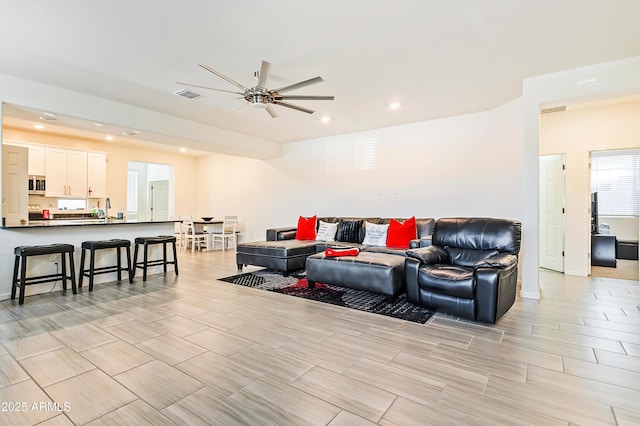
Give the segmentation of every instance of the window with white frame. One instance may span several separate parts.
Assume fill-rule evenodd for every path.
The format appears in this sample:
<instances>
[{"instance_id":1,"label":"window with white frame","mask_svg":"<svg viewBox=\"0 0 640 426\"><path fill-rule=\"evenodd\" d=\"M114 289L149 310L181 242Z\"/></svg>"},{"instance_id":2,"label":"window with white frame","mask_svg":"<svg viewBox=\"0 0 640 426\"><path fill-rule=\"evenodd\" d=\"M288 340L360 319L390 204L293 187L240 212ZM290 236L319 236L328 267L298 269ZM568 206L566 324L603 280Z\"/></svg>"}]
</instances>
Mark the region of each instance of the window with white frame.
<instances>
[{"instance_id":1,"label":"window with white frame","mask_svg":"<svg viewBox=\"0 0 640 426\"><path fill-rule=\"evenodd\" d=\"M640 149L624 149L622 150L594 151L591 157L591 184L592 192L598 192L598 214L606 216L640 216Z\"/></svg>"},{"instance_id":2,"label":"window with white frame","mask_svg":"<svg viewBox=\"0 0 640 426\"><path fill-rule=\"evenodd\" d=\"M57 206L58 210L87 210L87 199L58 199Z\"/></svg>"}]
</instances>

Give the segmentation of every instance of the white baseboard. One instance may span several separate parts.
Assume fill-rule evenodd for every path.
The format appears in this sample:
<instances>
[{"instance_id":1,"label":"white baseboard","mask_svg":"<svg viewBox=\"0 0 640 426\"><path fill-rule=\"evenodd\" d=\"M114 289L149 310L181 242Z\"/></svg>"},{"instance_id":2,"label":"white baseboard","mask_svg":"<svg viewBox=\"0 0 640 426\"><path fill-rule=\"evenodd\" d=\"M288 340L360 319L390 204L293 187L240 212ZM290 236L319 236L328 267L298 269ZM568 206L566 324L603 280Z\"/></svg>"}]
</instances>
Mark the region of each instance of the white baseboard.
<instances>
[{"instance_id":1,"label":"white baseboard","mask_svg":"<svg viewBox=\"0 0 640 426\"><path fill-rule=\"evenodd\" d=\"M520 291L520 297L528 299L540 300L540 291L538 290L537 292L533 292L529 291L525 292L526 291Z\"/></svg>"}]
</instances>

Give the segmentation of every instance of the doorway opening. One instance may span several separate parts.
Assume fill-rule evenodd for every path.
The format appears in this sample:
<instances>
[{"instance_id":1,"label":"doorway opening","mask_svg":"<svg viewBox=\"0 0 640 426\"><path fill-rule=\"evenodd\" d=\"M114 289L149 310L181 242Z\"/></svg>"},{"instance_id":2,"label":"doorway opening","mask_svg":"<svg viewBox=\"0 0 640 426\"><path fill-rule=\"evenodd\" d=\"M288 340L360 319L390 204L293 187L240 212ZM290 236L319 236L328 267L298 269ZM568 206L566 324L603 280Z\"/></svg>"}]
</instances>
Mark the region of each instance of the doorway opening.
<instances>
[{"instance_id":1,"label":"doorway opening","mask_svg":"<svg viewBox=\"0 0 640 426\"><path fill-rule=\"evenodd\" d=\"M638 243L640 232L640 149L613 149L590 152L592 215L591 275L593 276L633 280L638 280L639 275L638 256Z\"/></svg>"},{"instance_id":2,"label":"doorway opening","mask_svg":"<svg viewBox=\"0 0 640 426\"><path fill-rule=\"evenodd\" d=\"M166 220L173 215L174 207L174 173L173 166L160 164L128 161L127 196L127 217L140 221L159 221Z\"/></svg>"}]
</instances>

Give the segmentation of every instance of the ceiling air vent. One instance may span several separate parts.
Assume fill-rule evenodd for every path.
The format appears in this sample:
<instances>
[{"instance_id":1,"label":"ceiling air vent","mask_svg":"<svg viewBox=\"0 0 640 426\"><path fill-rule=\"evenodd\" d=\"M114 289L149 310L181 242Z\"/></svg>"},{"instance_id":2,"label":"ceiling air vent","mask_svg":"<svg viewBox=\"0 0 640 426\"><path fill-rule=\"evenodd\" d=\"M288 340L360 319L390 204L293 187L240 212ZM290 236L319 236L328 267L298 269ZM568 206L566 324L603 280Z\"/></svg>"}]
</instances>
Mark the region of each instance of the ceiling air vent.
<instances>
[{"instance_id":1,"label":"ceiling air vent","mask_svg":"<svg viewBox=\"0 0 640 426\"><path fill-rule=\"evenodd\" d=\"M193 100L203 97L204 96L200 94L186 89L182 89L173 93L175 94L182 97Z\"/></svg>"},{"instance_id":2,"label":"ceiling air vent","mask_svg":"<svg viewBox=\"0 0 640 426\"><path fill-rule=\"evenodd\" d=\"M540 110L540 114L547 114L551 113L562 112L566 111L566 106L558 106L554 107L544 108Z\"/></svg>"}]
</instances>

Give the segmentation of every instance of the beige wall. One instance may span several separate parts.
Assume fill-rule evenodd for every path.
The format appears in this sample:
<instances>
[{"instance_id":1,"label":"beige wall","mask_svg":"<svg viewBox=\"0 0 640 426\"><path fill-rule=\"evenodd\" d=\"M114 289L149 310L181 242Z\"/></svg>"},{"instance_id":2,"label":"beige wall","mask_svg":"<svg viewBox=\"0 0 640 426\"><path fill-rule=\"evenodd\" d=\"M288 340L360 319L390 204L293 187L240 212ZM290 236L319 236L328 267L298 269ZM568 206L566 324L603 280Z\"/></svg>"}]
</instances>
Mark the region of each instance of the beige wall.
<instances>
[{"instance_id":1,"label":"beige wall","mask_svg":"<svg viewBox=\"0 0 640 426\"><path fill-rule=\"evenodd\" d=\"M586 276L590 269L589 255L590 249L590 220L588 210L590 202L590 185L589 156L591 151L600 150L640 147L640 100L620 103L587 107L569 107L565 112L545 114L540 117L540 155L566 153L565 202L566 211L565 222L565 272L568 274ZM635 229L637 230L637 219L635 219Z\"/></svg>"},{"instance_id":2,"label":"beige wall","mask_svg":"<svg viewBox=\"0 0 640 426\"><path fill-rule=\"evenodd\" d=\"M47 134L28 132L4 128L2 133L3 141L10 142L35 143L63 147L71 149L79 149L91 151L101 151L107 153L107 194L111 201L113 212L126 207L127 175L127 167L128 161L136 161L172 165L174 166L175 188L175 215L195 214L197 206L197 159L190 156L125 146L114 143L102 143L96 141L61 137Z\"/></svg>"}]
</instances>

